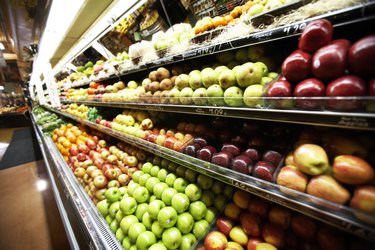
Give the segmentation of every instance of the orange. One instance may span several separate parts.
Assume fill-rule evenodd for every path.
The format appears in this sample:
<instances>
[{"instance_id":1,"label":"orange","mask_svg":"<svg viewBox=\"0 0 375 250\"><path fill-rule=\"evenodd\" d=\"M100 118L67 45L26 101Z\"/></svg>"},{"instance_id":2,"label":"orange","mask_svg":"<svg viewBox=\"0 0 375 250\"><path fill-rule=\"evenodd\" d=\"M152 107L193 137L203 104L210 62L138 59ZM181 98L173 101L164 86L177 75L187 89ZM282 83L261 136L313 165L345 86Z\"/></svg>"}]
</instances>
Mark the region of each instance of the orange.
<instances>
[{"instance_id":1,"label":"orange","mask_svg":"<svg viewBox=\"0 0 375 250\"><path fill-rule=\"evenodd\" d=\"M67 128L72 128L73 126L73 124L69 123L65 126L67 126Z\"/></svg>"},{"instance_id":2,"label":"orange","mask_svg":"<svg viewBox=\"0 0 375 250\"><path fill-rule=\"evenodd\" d=\"M57 140L59 144L60 142L62 144L66 139L66 138L62 136L63 137L59 137Z\"/></svg>"},{"instance_id":3,"label":"orange","mask_svg":"<svg viewBox=\"0 0 375 250\"><path fill-rule=\"evenodd\" d=\"M213 18L213 23L215 28L216 27L225 26L227 23L225 18L221 16L217 16Z\"/></svg>"},{"instance_id":4,"label":"orange","mask_svg":"<svg viewBox=\"0 0 375 250\"><path fill-rule=\"evenodd\" d=\"M231 15L227 15L223 18L225 18L227 24L229 24L232 20L233 22L233 17Z\"/></svg>"},{"instance_id":5,"label":"orange","mask_svg":"<svg viewBox=\"0 0 375 250\"><path fill-rule=\"evenodd\" d=\"M69 149L65 148L63 148L62 147L61 152L63 156L68 156L69 154Z\"/></svg>"},{"instance_id":6,"label":"orange","mask_svg":"<svg viewBox=\"0 0 375 250\"><path fill-rule=\"evenodd\" d=\"M55 134L52 135L52 139L55 143L56 142L58 138L59 137Z\"/></svg>"},{"instance_id":7,"label":"orange","mask_svg":"<svg viewBox=\"0 0 375 250\"><path fill-rule=\"evenodd\" d=\"M65 131L61 129L58 129L56 133L59 137L64 136L65 135Z\"/></svg>"},{"instance_id":8,"label":"orange","mask_svg":"<svg viewBox=\"0 0 375 250\"><path fill-rule=\"evenodd\" d=\"M67 139L68 140L64 140L63 143L62 143L65 148L70 148L71 146L71 142Z\"/></svg>"},{"instance_id":9,"label":"orange","mask_svg":"<svg viewBox=\"0 0 375 250\"><path fill-rule=\"evenodd\" d=\"M241 7L239 6L235 7L230 13L230 15L234 18L235 18L239 17L242 13Z\"/></svg>"},{"instance_id":10,"label":"orange","mask_svg":"<svg viewBox=\"0 0 375 250\"><path fill-rule=\"evenodd\" d=\"M73 134L77 137L82 135L82 132L79 130L75 130L74 129Z\"/></svg>"}]
</instances>

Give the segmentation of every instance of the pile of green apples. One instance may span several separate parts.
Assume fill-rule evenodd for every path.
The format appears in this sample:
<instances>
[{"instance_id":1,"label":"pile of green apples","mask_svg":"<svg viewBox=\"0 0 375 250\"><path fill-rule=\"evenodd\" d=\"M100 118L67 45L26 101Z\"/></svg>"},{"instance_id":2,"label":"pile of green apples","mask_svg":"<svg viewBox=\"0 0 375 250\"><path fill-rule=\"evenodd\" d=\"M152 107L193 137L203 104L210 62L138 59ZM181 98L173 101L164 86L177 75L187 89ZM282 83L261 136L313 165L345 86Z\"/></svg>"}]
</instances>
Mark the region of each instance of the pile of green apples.
<instances>
[{"instance_id":1,"label":"pile of green apples","mask_svg":"<svg viewBox=\"0 0 375 250\"><path fill-rule=\"evenodd\" d=\"M97 205L98 210L104 217L110 228L115 234L117 239L121 242L124 249L152 249L190 249L208 232L211 223L215 221L218 212L222 211L233 192L233 188L194 171L178 165L157 157L152 162L145 163L140 170L135 172L127 187L110 187L105 194L106 199L100 201Z\"/></svg>"}]
</instances>

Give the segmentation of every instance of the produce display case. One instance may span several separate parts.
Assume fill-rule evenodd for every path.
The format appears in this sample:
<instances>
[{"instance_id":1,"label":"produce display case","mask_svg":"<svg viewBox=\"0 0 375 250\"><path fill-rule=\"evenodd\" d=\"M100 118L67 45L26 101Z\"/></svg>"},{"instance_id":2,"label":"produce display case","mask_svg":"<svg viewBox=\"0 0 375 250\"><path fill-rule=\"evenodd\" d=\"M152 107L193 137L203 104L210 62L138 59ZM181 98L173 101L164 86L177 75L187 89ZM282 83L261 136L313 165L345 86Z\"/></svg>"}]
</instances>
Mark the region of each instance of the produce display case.
<instances>
[{"instance_id":1,"label":"produce display case","mask_svg":"<svg viewBox=\"0 0 375 250\"><path fill-rule=\"evenodd\" d=\"M374 3L358 1L356 5L309 18L309 19L269 29L259 30L248 35L219 42L213 42L227 27L206 32L193 38L197 43L185 52L169 55L168 52L159 54L160 58L146 63L129 65L122 67L114 66L116 71L107 76L79 80L65 84L60 89L60 100L63 106L59 107L43 106L46 110L76 122L159 157L228 185L315 219L320 223L329 225L370 242L375 242L374 215L349 206L349 202L342 204L325 199L278 184L277 179L282 170L290 152L301 142L296 139L307 125L314 125L321 132L337 132L332 128L341 128L340 132L350 134L344 131L361 131L352 133L361 137L373 138L375 129L374 96L368 95L349 97L271 97L267 96L231 98L233 105L223 105L223 97L195 97L188 100L181 97L166 97L127 96L127 99L109 92L87 94L87 86L94 81L103 86L113 86L118 82L141 81L153 71L161 67L171 68L175 65L191 64L193 68L200 68L204 63L213 61L219 54L258 45L275 47L272 52L278 54L279 47L286 48L286 52L280 51L279 56L285 58L296 42L297 38L310 23L323 18L330 21L341 38L348 34L348 30L355 30L349 35L357 39L373 32L367 27L374 24ZM287 145L280 151L282 158L268 181L213 162L203 160L189 154L185 148L194 143L192 139L177 150L155 142L115 128L111 120L113 116L105 123L100 123L101 118L97 120L67 113L67 109L73 104L83 105L88 109L99 107L118 112L114 109L142 110L151 112L187 114L195 119L207 122L206 117L225 118L229 121L242 119L246 121L257 120L280 126L287 126L294 132L288 135ZM50 174L56 181L55 196L59 203L64 203L60 208L72 246L86 247L98 249L121 249L120 243L84 190L75 179L74 175L54 145L52 140L42 134L40 128L36 127L44 158L48 160ZM258 24L271 22L275 16L299 7L312 1L297 1L276 10L253 17L253 21ZM82 94L68 97L73 88L81 88ZM270 85L279 80L276 78L263 86L263 92ZM203 246L204 237L197 241L194 247ZM208 231L217 231L217 227L212 222ZM366 143L367 150L372 150L372 146ZM373 159L369 156L366 160L372 163ZM84 238L83 243L75 238ZM352 196L354 187L349 188Z\"/></svg>"}]
</instances>

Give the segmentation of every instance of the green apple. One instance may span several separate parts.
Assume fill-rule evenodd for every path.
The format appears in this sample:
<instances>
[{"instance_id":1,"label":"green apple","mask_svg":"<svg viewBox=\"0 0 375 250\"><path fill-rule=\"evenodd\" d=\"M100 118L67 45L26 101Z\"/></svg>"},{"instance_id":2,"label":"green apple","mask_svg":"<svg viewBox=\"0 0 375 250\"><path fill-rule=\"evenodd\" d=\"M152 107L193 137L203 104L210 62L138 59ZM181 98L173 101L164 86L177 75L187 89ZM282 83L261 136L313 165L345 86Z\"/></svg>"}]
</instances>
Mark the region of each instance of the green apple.
<instances>
[{"instance_id":1,"label":"green apple","mask_svg":"<svg viewBox=\"0 0 375 250\"><path fill-rule=\"evenodd\" d=\"M189 233L182 236L182 240L181 244L179 248L181 250L188 250L192 249L195 244L197 240L195 236L193 234Z\"/></svg>"},{"instance_id":2,"label":"green apple","mask_svg":"<svg viewBox=\"0 0 375 250\"><path fill-rule=\"evenodd\" d=\"M269 72L267 76L272 79L273 79L279 76L280 75L276 72Z\"/></svg>"},{"instance_id":3,"label":"green apple","mask_svg":"<svg viewBox=\"0 0 375 250\"><path fill-rule=\"evenodd\" d=\"M142 222L145 226L147 230L151 230L151 225L152 227L153 220L148 212L145 212L142 217Z\"/></svg>"},{"instance_id":4,"label":"green apple","mask_svg":"<svg viewBox=\"0 0 375 250\"><path fill-rule=\"evenodd\" d=\"M203 86L202 85L201 72L198 70L194 70L189 73L189 86L194 90L199 88Z\"/></svg>"},{"instance_id":5,"label":"green apple","mask_svg":"<svg viewBox=\"0 0 375 250\"><path fill-rule=\"evenodd\" d=\"M171 163L168 159L164 159L164 158L160 160L160 164L161 168L167 169L168 167Z\"/></svg>"},{"instance_id":6,"label":"green apple","mask_svg":"<svg viewBox=\"0 0 375 250\"><path fill-rule=\"evenodd\" d=\"M123 239L122 243L122 247L126 250L129 250L132 244L129 237L127 236Z\"/></svg>"},{"instance_id":7,"label":"green apple","mask_svg":"<svg viewBox=\"0 0 375 250\"><path fill-rule=\"evenodd\" d=\"M225 184L219 181L217 181L215 180L211 188L211 189L214 193L215 195L222 194L224 190Z\"/></svg>"},{"instance_id":8,"label":"green apple","mask_svg":"<svg viewBox=\"0 0 375 250\"><path fill-rule=\"evenodd\" d=\"M214 207L220 211L220 212L224 211L224 209L227 203L228 198L226 196L222 195L218 195L215 197L214 206Z\"/></svg>"},{"instance_id":9,"label":"green apple","mask_svg":"<svg viewBox=\"0 0 375 250\"><path fill-rule=\"evenodd\" d=\"M151 202L150 202L148 206L148 212L152 219L157 219L157 216L161 209L165 207L165 203L160 200L155 200Z\"/></svg>"},{"instance_id":10,"label":"green apple","mask_svg":"<svg viewBox=\"0 0 375 250\"><path fill-rule=\"evenodd\" d=\"M139 222L136 216L134 215L130 215L126 216L122 219L120 223L120 227L126 236L128 233L128 231L131 225L132 225Z\"/></svg>"},{"instance_id":11,"label":"green apple","mask_svg":"<svg viewBox=\"0 0 375 250\"><path fill-rule=\"evenodd\" d=\"M273 80L272 78L265 76L267 77L262 77L260 84L261 85L263 86L267 84Z\"/></svg>"},{"instance_id":12,"label":"green apple","mask_svg":"<svg viewBox=\"0 0 375 250\"><path fill-rule=\"evenodd\" d=\"M199 239L203 237L206 233L209 228L209 223L205 220L203 219L195 222L193 227L192 232L197 239Z\"/></svg>"},{"instance_id":13,"label":"green apple","mask_svg":"<svg viewBox=\"0 0 375 250\"><path fill-rule=\"evenodd\" d=\"M243 105L243 91L239 88L235 86L232 86L225 90L224 95L224 102L229 106L237 107Z\"/></svg>"},{"instance_id":14,"label":"green apple","mask_svg":"<svg viewBox=\"0 0 375 250\"><path fill-rule=\"evenodd\" d=\"M193 99L194 104L199 105L206 105L208 103L207 98L207 90L204 88L199 88L194 91L192 99Z\"/></svg>"},{"instance_id":15,"label":"green apple","mask_svg":"<svg viewBox=\"0 0 375 250\"><path fill-rule=\"evenodd\" d=\"M161 199L163 191L169 187L166 183L162 182L158 183L156 183L153 189L153 192L156 197L156 198Z\"/></svg>"},{"instance_id":16,"label":"green apple","mask_svg":"<svg viewBox=\"0 0 375 250\"><path fill-rule=\"evenodd\" d=\"M256 85L251 85L246 88L243 96L243 100L247 107L256 107L258 108L263 106L263 100L260 98L263 94L263 86L259 84L254 84Z\"/></svg>"},{"instance_id":17,"label":"green apple","mask_svg":"<svg viewBox=\"0 0 375 250\"><path fill-rule=\"evenodd\" d=\"M180 177L184 177L185 173L187 169L187 168L183 166L179 166L176 168L176 172L175 170L176 175Z\"/></svg>"},{"instance_id":18,"label":"green apple","mask_svg":"<svg viewBox=\"0 0 375 250\"><path fill-rule=\"evenodd\" d=\"M119 223L115 220L112 220L112 221L109 226L112 232L115 233L117 232L115 231L117 231L119 227Z\"/></svg>"},{"instance_id":19,"label":"green apple","mask_svg":"<svg viewBox=\"0 0 375 250\"><path fill-rule=\"evenodd\" d=\"M176 172L176 170L178 166L179 165L173 162L170 162L168 165L168 171L172 173Z\"/></svg>"},{"instance_id":20,"label":"green apple","mask_svg":"<svg viewBox=\"0 0 375 250\"><path fill-rule=\"evenodd\" d=\"M177 194L179 192L173 188L166 188L163 192L161 198L161 199L167 206L171 205L171 203L173 196Z\"/></svg>"},{"instance_id":21,"label":"green apple","mask_svg":"<svg viewBox=\"0 0 375 250\"><path fill-rule=\"evenodd\" d=\"M268 72L269 72L268 68L266 64L260 61L257 62L256 63L255 61L254 66L259 67L262 69L263 74L262 78L264 76L268 76Z\"/></svg>"},{"instance_id":22,"label":"green apple","mask_svg":"<svg viewBox=\"0 0 375 250\"><path fill-rule=\"evenodd\" d=\"M247 62L248 60L247 49L245 48L240 48L242 49L238 49L235 53L235 57L236 61L243 63Z\"/></svg>"},{"instance_id":23,"label":"green apple","mask_svg":"<svg viewBox=\"0 0 375 250\"><path fill-rule=\"evenodd\" d=\"M189 199L191 202L196 201L200 199L202 195L202 191L200 187L199 187L195 184L190 184L186 187L185 192L185 193L189 198Z\"/></svg>"},{"instance_id":24,"label":"green apple","mask_svg":"<svg viewBox=\"0 0 375 250\"><path fill-rule=\"evenodd\" d=\"M176 179L173 184L173 188L178 192L180 193L184 193L185 190L188 184L186 180L183 178L180 177Z\"/></svg>"},{"instance_id":25,"label":"green apple","mask_svg":"<svg viewBox=\"0 0 375 250\"><path fill-rule=\"evenodd\" d=\"M161 209L158 215L158 221L162 227L167 228L173 227L176 224L178 216L176 210L172 207L165 207Z\"/></svg>"},{"instance_id":26,"label":"green apple","mask_svg":"<svg viewBox=\"0 0 375 250\"><path fill-rule=\"evenodd\" d=\"M209 88L211 85L218 84L218 72L211 68L206 68L201 71L202 81L203 84L205 88Z\"/></svg>"},{"instance_id":27,"label":"green apple","mask_svg":"<svg viewBox=\"0 0 375 250\"><path fill-rule=\"evenodd\" d=\"M146 187L141 186L139 187L138 187L134 190L133 197L137 202L138 204L141 203L147 202L149 200L150 196L149 192Z\"/></svg>"},{"instance_id":28,"label":"green apple","mask_svg":"<svg viewBox=\"0 0 375 250\"><path fill-rule=\"evenodd\" d=\"M140 182L139 181L139 177L143 174L144 174L144 172L139 170L138 170L132 174L132 180L136 183Z\"/></svg>"},{"instance_id":29,"label":"green apple","mask_svg":"<svg viewBox=\"0 0 375 250\"><path fill-rule=\"evenodd\" d=\"M138 187L139 187L141 186L137 183L130 181L128 185L127 193L129 196L133 196L134 190Z\"/></svg>"},{"instance_id":30,"label":"green apple","mask_svg":"<svg viewBox=\"0 0 375 250\"><path fill-rule=\"evenodd\" d=\"M119 189L121 196L127 195L127 187L126 186L122 186L120 187L119 188Z\"/></svg>"},{"instance_id":31,"label":"green apple","mask_svg":"<svg viewBox=\"0 0 375 250\"><path fill-rule=\"evenodd\" d=\"M160 169L157 175L157 178L162 182L166 181L165 180L167 175L168 175L168 171L165 169Z\"/></svg>"},{"instance_id":32,"label":"green apple","mask_svg":"<svg viewBox=\"0 0 375 250\"><path fill-rule=\"evenodd\" d=\"M220 106L225 104L223 99L224 93L224 92L221 86L216 84L211 86L207 89L207 97L209 97L208 100L210 104Z\"/></svg>"},{"instance_id":33,"label":"green apple","mask_svg":"<svg viewBox=\"0 0 375 250\"><path fill-rule=\"evenodd\" d=\"M142 219L143 214L148 211L148 208L149 204L147 203L140 203L142 204L138 204L135 212L135 215L140 222Z\"/></svg>"},{"instance_id":34,"label":"green apple","mask_svg":"<svg viewBox=\"0 0 375 250\"><path fill-rule=\"evenodd\" d=\"M207 212L207 206L201 201L195 201L190 204L189 209L190 214L192 215L195 220L200 220L204 218Z\"/></svg>"},{"instance_id":35,"label":"green apple","mask_svg":"<svg viewBox=\"0 0 375 250\"><path fill-rule=\"evenodd\" d=\"M160 167L158 166L153 166L150 171L150 175L153 177L157 177L159 170L160 172Z\"/></svg>"},{"instance_id":36,"label":"green apple","mask_svg":"<svg viewBox=\"0 0 375 250\"><path fill-rule=\"evenodd\" d=\"M178 216L176 225L179 230L184 234L188 233L193 229L194 223L194 219L192 215L190 213L186 212L179 215Z\"/></svg>"},{"instance_id":37,"label":"green apple","mask_svg":"<svg viewBox=\"0 0 375 250\"><path fill-rule=\"evenodd\" d=\"M149 199L149 203L150 203L155 200L157 200L157 197L155 195L151 195Z\"/></svg>"},{"instance_id":38,"label":"green apple","mask_svg":"<svg viewBox=\"0 0 375 250\"><path fill-rule=\"evenodd\" d=\"M156 177L152 177L150 178L146 181L146 185L145 186L149 192L150 193L154 192L153 191L153 187L154 189L155 184L160 183L160 180Z\"/></svg>"},{"instance_id":39,"label":"green apple","mask_svg":"<svg viewBox=\"0 0 375 250\"><path fill-rule=\"evenodd\" d=\"M120 203L121 202L118 201L114 202L110 205L109 210L109 215L113 218L115 218L117 211L119 211L119 207Z\"/></svg>"},{"instance_id":40,"label":"green apple","mask_svg":"<svg viewBox=\"0 0 375 250\"><path fill-rule=\"evenodd\" d=\"M100 213L103 217L107 216L109 213L109 208L111 204L108 200L104 199L106 200L99 201L96 206Z\"/></svg>"},{"instance_id":41,"label":"green apple","mask_svg":"<svg viewBox=\"0 0 375 250\"><path fill-rule=\"evenodd\" d=\"M141 233L140 233L138 237L137 238L136 242L137 250L146 250L150 247L156 243L156 236L150 231L145 231Z\"/></svg>"},{"instance_id":42,"label":"green apple","mask_svg":"<svg viewBox=\"0 0 375 250\"><path fill-rule=\"evenodd\" d=\"M198 174L197 172L191 169L187 169L184 176L185 178L186 179L191 182L196 182Z\"/></svg>"},{"instance_id":43,"label":"green apple","mask_svg":"<svg viewBox=\"0 0 375 250\"><path fill-rule=\"evenodd\" d=\"M105 193L105 195L106 199L110 202L115 202L120 200L121 198L121 194L119 190L119 188L115 187L110 187Z\"/></svg>"},{"instance_id":44,"label":"green apple","mask_svg":"<svg viewBox=\"0 0 375 250\"><path fill-rule=\"evenodd\" d=\"M153 222L151 228L151 230L155 235L158 239L162 237L162 232L163 234L164 229L157 220Z\"/></svg>"},{"instance_id":45,"label":"green apple","mask_svg":"<svg viewBox=\"0 0 375 250\"><path fill-rule=\"evenodd\" d=\"M252 5L249 9L248 12L247 12L249 16L254 16L259 14L263 12L263 10L264 6L261 4L256 4Z\"/></svg>"},{"instance_id":46,"label":"green apple","mask_svg":"<svg viewBox=\"0 0 375 250\"><path fill-rule=\"evenodd\" d=\"M263 66L267 66L262 63L259 64L255 63L246 63L238 68L236 72L236 79L239 86L244 88L250 85L255 84L260 84L261 78L263 77L265 68L264 70Z\"/></svg>"},{"instance_id":47,"label":"green apple","mask_svg":"<svg viewBox=\"0 0 375 250\"><path fill-rule=\"evenodd\" d=\"M122 212L121 210L118 210L115 216L115 218L120 224L121 221L125 216Z\"/></svg>"},{"instance_id":48,"label":"green apple","mask_svg":"<svg viewBox=\"0 0 375 250\"><path fill-rule=\"evenodd\" d=\"M139 177L139 185L144 187L146 183L146 182L150 177L151 179L151 175L147 173L145 173Z\"/></svg>"},{"instance_id":49,"label":"green apple","mask_svg":"<svg viewBox=\"0 0 375 250\"><path fill-rule=\"evenodd\" d=\"M128 231L128 235L131 241L131 242L135 243L137 239L137 238L142 232L146 231L146 226L139 222L137 223L135 223L130 226Z\"/></svg>"},{"instance_id":50,"label":"green apple","mask_svg":"<svg viewBox=\"0 0 375 250\"><path fill-rule=\"evenodd\" d=\"M213 191L209 190L204 190L202 194L201 201L208 207L213 205L214 203L215 197L215 193L214 195Z\"/></svg>"},{"instance_id":51,"label":"green apple","mask_svg":"<svg viewBox=\"0 0 375 250\"><path fill-rule=\"evenodd\" d=\"M181 104L188 105L188 104L192 104L193 102L192 97L194 93L194 91L193 89L189 87L186 87L182 89L180 93L180 100Z\"/></svg>"},{"instance_id":52,"label":"green apple","mask_svg":"<svg viewBox=\"0 0 375 250\"><path fill-rule=\"evenodd\" d=\"M125 235L122 230L121 228L118 228L115 234L115 235L118 241L119 240L121 243L125 237Z\"/></svg>"},{"instance_id":53,"label":"green apple","mask_svg":"<svg viewBox=\"0 0 375 250\"><path fill-rule=\"evenodd\" d=\"M236 85L236 73L233 71L229 69L222 71L219 75L219 82L220 86L224 89L226 89L228 88Z\"/></svg>"},{"instance_id":54,"label":"green apple","mask_svg":"<svg viewBox=\"0 0 375 250\"><path fill-rule=\"evenodd\" d=\"M175 86L180 90L181 90L186 87L189 87L189 75L185 74L180 74L180 76L179 74L175 80Z\"/></svg>"},{"instance_id":55,"label":"green apple","mask_svg":"<svg viewBox=\"0 0 375 250\"><path fill-rule=\"evenodd\" d=\"M189 200L188 196L183 193L177 193L172 197L171 204L172 206L179 214L184 212L188 209L190 204L190 200Z\"/></svg>"},{"instance_id":56,"label":"green apple","mask_svg":"<svg viewBox=\"0 0 375 250\"><path fill-rule=\"evenodd\" d=\"M177 178L175 174L173 173L169 173L166 177L165 182L169 187L173 187L174 182Z\"/></svg>"},{"instance_id":57,"label":"green apple","mask_svg":"<svg viewBox=\"0 0 375 250\"><path fill-rule=\"evenodd\" d=\"M197 182L202 189L207 190L211 188L213 184L213 180L212 178L202 174L199 174L197 178Z\"/></svg>"},{"instance_id":58,"label":"green apple","mask_svg":"<svg viewBox=\"0 0 375 250\"><path fill-rule=\"evenodd\" d=\"M150 171L153 166L153 164L151 162L147 162L143 164L141 169L143 173L150 173Z\"/></svg>"},{"instance_id":59,"label":"green apple","mask_svg":"<svg viewBox=\"0 0 375 250\"><path fill-rule=\"evenodd\" d=\"M137 207L137 201L132 197L124 197L120 202L120 209L124 215L130 215L134 213Z\"/></svg>"},{"instance_id":60,"label":"green apple","mask_svg":"<svg viewBox=\"0 0 375 250\"><path fill-rule=\"evenodd\" d=\"M131 250L137 250L136 244L134 244L128 249Z\"/></svg>"},{"instance_id":61,"label":"green apple","mask_svg":"<svg viewBox=\"0 0 375 250\"><path fill-rule=\"evenodd\" d=\"M167 249L163 243L161 242L159 242L155 244L150 247L149 250L167 250Z\"/></svg>"},{"instance_id":62,"label":"green apple","mask_svg":"<svg viewBox=\"0 0 375 250\"><path fill-rule=\"evenodd\" d=\"M218 211L215 207L209 207L208 206L206 215L204 219L211 224L212 223L215 221L216 217L219 212Z\"/></svg>"},{"instance_id":63,"label":"green apple","mask_svg":"<svg viewBox=\"0 0 375 250\"><path fill-rule=\"evenodd\" d=\"M172 228L169 228L163 232L162 237L163 244L169 249L178 249L182 241L182 236L180 231L175 227L170 227Z\"/></svg>"},{"instance_id":64,"label":"green apple","mask_svg":"<svg viewBox=\"0 0 375 250\"><path fill-rule=\"evenodd\" d=\"M108 214L105 218L107 224L110 225L114 218L113 218Z\"/></svg>"}]
</instances>

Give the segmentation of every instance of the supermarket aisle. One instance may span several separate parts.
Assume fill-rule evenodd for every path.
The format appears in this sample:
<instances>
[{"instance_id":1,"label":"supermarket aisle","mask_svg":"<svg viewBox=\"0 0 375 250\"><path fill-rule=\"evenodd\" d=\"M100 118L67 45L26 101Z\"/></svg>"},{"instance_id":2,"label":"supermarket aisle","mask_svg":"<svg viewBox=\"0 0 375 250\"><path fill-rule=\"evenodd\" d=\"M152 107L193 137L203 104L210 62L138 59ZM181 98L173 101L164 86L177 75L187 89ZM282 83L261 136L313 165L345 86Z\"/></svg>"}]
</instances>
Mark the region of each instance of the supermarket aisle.
<instances>
[{"instance_id":1,"label":"supermarket aisle","mask_svg":"<svg viewBox=\"0 0 375 250\"><path fill-rule=\"evenodd\" d=\"M29 162L24 164L0 169L0 249L69 249L69 245L53 195L43 160ZM23 152L35 150L29 145L36 142L26 142L26 140L33 140L32 136L28 138L20 138L18 134L17 140L11 139L18 128L14 129L0 128L0 142L4 145L9 144L6 150L4 157L9 157L9 150L14 142L19 140L23 141L26 148L18 148L19 152L10 155L17 162ZM0 157L4 152L0 150ZM30 153L37 154L35 151ZM22 133L27 136L28 133Z\"/></svg>"}]
</instances>

